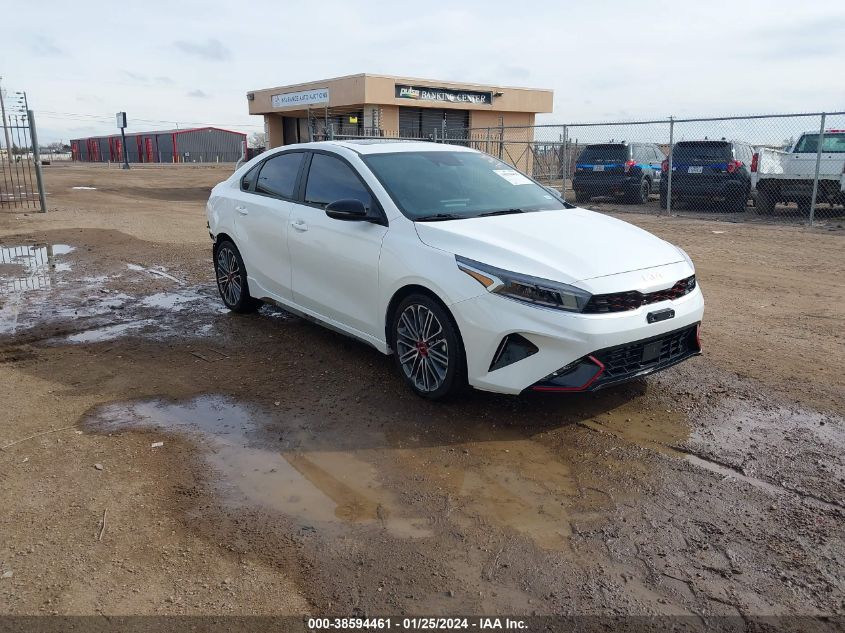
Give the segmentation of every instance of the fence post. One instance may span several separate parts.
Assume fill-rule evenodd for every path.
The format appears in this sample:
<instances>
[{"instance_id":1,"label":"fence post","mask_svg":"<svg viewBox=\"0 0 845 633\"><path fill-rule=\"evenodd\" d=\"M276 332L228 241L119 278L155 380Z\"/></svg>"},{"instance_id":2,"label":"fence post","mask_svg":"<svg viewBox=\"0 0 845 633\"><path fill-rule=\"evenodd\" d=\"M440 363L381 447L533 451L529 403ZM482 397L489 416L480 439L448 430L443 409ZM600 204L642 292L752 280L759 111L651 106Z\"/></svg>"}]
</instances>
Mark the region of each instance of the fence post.
<instances>
[{"instance_id":1,"label":"fence post","mask_svg":"<svg viewBox=\"0 0 845 633\"><path fill-rule=\"evenodd\" d=\"M334 140L334 122L333 122L329 124L328 131L328 136L329 136L328 140Z\"/></svg>"},{"instance_id":2,"label":"fence post","mask_svg":"<svg viewBox=\"0 0 845 633\"><path fill-rule=\"evenodd\" d=\"M503 157L504 135L504 126L503 117L500 117L499 140L498 157L501 161Z\"/></svg>"},{"instance_id":3,"label":"fence post","mask_svg":"<svg viewBox=\"0 0 845 633\"><path fill-rule=\"evenodd\" d=\"M433 130L433 141L434 143L438 143L438 131L437 127L434 127Z\"/></svg>"},{"instance_id":4,"label":"fence post","mask_svg":"<svg viewBox=\"0 0 845 633\"><path fill-rule=\"evenodd\" d=\"M667 186L667 214L671 216L672 202L672 184L673 162L674 136L674 116L669 116L669 150L668 163Z\"/></svg>"},{"instance_id":5,"label":"fence post","mask_svg":"<svg viewBox=\"0 0 845 633\"><path fill-rule=\"evenodd\" d=\"M29 123L30 137L33 149L33 157L35 164L36 177L39 194L39 199L42 212L47 213L46 198L39 149L36 127L34 118L34 114L32 110L27 110L27 114Z\"/></svg>"},{"instance_id":6,"label":"fence post","mask_svg":"<svg viewBox=\"0 0 845 633\"><path fill-rule=\"evenodd\" d=\"M446 122L445 118L444 118L441 123L442 133L442 138L444 143L446 142L447 136Z\"/></svg>"},{"instance_id":7,"label":"fence post","mask_svg":"<svg viewBox=\"0 0 845 633\"><path fill-rule=\"evenodd\" d=\"M815 207L817 200L818 189L820 170L820 164L822 152L822 147L824 139L825 126L826 120L826 113L821 113L821 118L817 149L813 186L809 214L809 225L812 226L814 222Z\"/></svg>"},{"instance_id":8,"label":"fence post","mask_svg":"<svg viewBox=\"0 0 845 633\"><path fill-rule=\"evenodd\" d=\"M567 146L568 140L568 129L566 125L563 125L563 133L562 178L561 194L564 200L566 200L566 193L567 187L566 182L569 170L568 150Z\"/></svg>"}]
</instances>

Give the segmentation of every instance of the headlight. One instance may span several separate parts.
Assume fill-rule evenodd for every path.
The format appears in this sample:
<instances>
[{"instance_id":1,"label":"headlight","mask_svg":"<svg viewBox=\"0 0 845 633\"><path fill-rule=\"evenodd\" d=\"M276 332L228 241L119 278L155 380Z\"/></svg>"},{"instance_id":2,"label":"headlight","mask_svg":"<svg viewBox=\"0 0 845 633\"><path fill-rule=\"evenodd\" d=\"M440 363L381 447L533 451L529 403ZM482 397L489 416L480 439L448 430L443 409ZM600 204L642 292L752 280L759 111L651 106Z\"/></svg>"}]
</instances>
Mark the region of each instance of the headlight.
<instances>
[{"instance_id":1,"label":"headlight","mask_svg":"<svg viewBox=\"0 0 845 633\"><path fill-rule=\"evenodd\" d=\"M581 312L591 296L588 292L563 283L499 269L476 261L456 256L458 268L476 280L491 292L525 303L555 309L574 312Z\"/></svg>"}]
</instances>

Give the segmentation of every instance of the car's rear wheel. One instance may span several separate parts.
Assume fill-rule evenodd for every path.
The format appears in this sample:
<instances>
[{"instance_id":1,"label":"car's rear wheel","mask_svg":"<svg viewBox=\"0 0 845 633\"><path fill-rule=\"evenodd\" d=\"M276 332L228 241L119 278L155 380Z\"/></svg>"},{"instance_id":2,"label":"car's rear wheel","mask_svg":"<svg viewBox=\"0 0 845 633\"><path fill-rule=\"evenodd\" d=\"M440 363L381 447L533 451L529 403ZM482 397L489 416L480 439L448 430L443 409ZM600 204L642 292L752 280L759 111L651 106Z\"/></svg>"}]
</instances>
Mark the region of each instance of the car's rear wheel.
<instances>
[{"instance_id":1,"label":"car's rear wheel","mask_svg":"<svg viewBox=\"0 0 845 633\"><path fill-rule=\"evenodd\" d=\"M757 190L757 193L755 203L758 213L763 214L771 214L774 210L776 199L773 193L764 189Z\"/></svg>"},{"instance_id":2,"label":"car's rear wheel","mask_svg":"<svg viewBox=\"0 0 845 633\"><path fill-rule=\"evenodd\" d=\"M729 212L745 212L748 198L747 190L743 190L732 194L728 196L726 200Z\"/></svg>"},{"instance_id":3,"label":"car's rear wheel","mask_svg":"<svg viewBox=\"0 0 845 633\"><path fill-rule=\"evenodd\" d=\"M404 299L398 306L393 314L392 337L396 365L409 387L418 395L428 399L437 400L460 391L466 387L466 366L463 347L455 324L451 316L437 301L423 294L413 294Z\"/></svg>"},{"instance_id":4,"label":"car's rear wheel","mask_svg":"<svg viewBox=\"0 0 845 633\"><path fill-rule=\"evenodd\" d=\"M223 240L216 247L214 251L214 260L218 291L226 307L235 312L244 313L253 311L260 306L261 302L251 297L249 291L246 269L241 256L236 246L229 240Z\"/></svg>"},{"instance_id":5,"label":"car's rear wheel","mask_svg":"<svg viewBox=\"0 0 845 633\"><path fill-rule=\"evenodd\" d=\"M650 193L650 182L644 178L641 182L638 188L628 192L625 197L627 202L630 204L646 204L648 201Z\"/></svg>"}]
</instances>

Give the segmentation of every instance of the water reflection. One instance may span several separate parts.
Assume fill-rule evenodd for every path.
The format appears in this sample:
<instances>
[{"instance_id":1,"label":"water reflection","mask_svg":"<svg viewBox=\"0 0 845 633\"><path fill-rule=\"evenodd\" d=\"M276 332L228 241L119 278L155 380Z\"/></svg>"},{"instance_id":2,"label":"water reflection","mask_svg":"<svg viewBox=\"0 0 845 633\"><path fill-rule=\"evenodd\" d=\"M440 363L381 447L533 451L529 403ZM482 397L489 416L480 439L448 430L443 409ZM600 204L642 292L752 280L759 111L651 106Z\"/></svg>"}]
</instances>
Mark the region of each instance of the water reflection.
<instances>
[{"instance_id":1,"label":"water reflection","mask_svg":"<svg viewBox=\"0 0 845 633\"><path fill-rule=\"evenodd\" d=\"M0 267L0 285L3 289L5 295L49 288L52 284L52 273L70 270L70 264L63 262L56 261L57 257L68 254L75 249L71 246L63 244L41 246L31 245L4 246L0 247L0 265L8 265L16 268L21 266L25 274L21 275L17 274L11 275L5 273Z\"/></svg>"}]
</instances>

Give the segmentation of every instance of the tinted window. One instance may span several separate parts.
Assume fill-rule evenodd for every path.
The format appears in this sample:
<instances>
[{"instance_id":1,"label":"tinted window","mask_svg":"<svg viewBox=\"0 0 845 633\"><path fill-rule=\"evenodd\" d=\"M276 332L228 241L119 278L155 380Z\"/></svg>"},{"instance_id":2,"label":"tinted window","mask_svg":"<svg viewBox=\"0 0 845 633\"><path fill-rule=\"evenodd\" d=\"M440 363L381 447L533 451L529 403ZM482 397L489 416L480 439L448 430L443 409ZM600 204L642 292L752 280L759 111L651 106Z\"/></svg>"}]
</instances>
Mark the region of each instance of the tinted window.
<instances>
[{"instance_id":1,"label":"tinted window","mask_svg":"<svg viewBox=\"0 0 845 633\"><path fill-rule=\"evenodd\" d=\"M475 152L443 151L414 151L364 156L364 161L388 191L401 210L411 219L440 214L464 218L475 217L485 213L518 209L525 211L564 209L564 204L546 190L510 166L488 155Z\"/></svg>"},{"instance_id":2,"label":"tinted window","mask_svg":"<svg viewBox=\"0 0 845 633\"><path fill-rule=\"evenodd\" d=\"M253 183L256 177L261 166L259 164L250 169L242 179L241 182L241 186L242 190L246 191L250 190Z\"/></svg>"},{"instance_id":3,"label":"tinted window","mask_svg":"<svg viewBox=\"0 0 845 633\"><path fill-rule=\"evenodd\" d=\"M289 198L294 197L294 190L298 173L304 154L299 152L282 154L269 159L263 163L255 189L259 192Z\"/></svg>"},{"instance_id":4,"label":"tinted window","mask_svg":"<svg viewBox=\"0 0 845 633\"><path fill-rule=\"evenodd\" d=\"M717 141L705 141L701 142L681 142L676 145L674 149L674 156L673 161L677 163L687 164L691 163L695 164L700 163L717 163L726 162L732 159L731 148L731 144L727 142Z\"/></svg>"},{"instance_id":5,"label":"tinted window","mask_svg":"<svg viewBox=\"0 0 845 633\"><path fill-rule=\"evenodd\" d=\"M368 210L372 204L371 196L350 166L340 159L323 154L314 154L312 160L309 172L304 201L324 205L343 199L355 199L360 200Z\"/></svg>"},{"instance_id":6,"label":"tinted window","mask_svg":"<svg viewBox=\"0 0 845 633\"><path fill-rule=\"evenodd\" d=\"M596 164L623 163L628 160L628 147L620 144L609 144L605 145L591 145L585 148L578 159L577 163Z\"/></svg>"}]
</instances>

